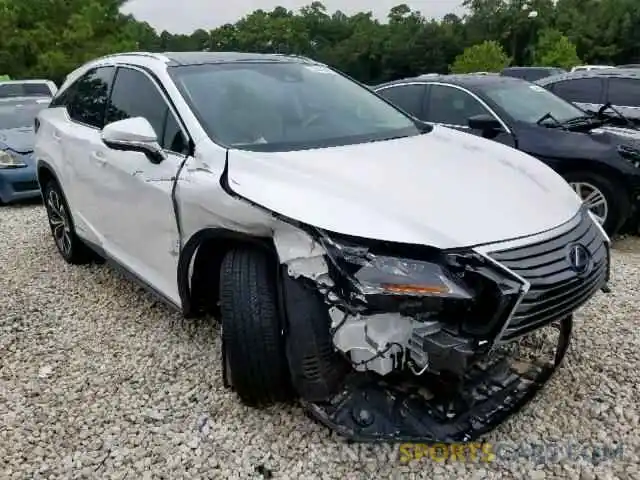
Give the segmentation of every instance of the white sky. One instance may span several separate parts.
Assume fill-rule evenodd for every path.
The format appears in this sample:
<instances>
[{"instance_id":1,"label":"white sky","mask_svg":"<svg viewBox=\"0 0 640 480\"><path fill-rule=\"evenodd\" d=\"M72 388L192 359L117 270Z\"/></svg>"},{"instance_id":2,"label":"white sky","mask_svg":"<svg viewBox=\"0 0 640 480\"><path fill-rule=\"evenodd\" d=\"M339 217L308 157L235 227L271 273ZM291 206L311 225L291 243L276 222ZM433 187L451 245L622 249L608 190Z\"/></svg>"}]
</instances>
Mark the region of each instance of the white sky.
<instances>
[{"instance_id":1,"label":"white sky","mask_svg":"<svg viewBox=\"0 0 640 480\"><path fill-rule=\"evenodd\" d=\"M233 23L256 9L270 10L279 5L289 9L296 10L303 6L311 4L313 0L166 0L130 0L122 11L132 13L140 20L146 21L159 31L166 29L173 33L190 33L199 27L209 30L226 23ZM372 11L377 18L384 19L391 7L405 2L411 9L421 11L424 16L439 18L450 12L460 14L462 10L462 0L393 0L324 0L323 3L329 12L340 10L348 14L360 11Z\"/></svg>"}]
</instances>

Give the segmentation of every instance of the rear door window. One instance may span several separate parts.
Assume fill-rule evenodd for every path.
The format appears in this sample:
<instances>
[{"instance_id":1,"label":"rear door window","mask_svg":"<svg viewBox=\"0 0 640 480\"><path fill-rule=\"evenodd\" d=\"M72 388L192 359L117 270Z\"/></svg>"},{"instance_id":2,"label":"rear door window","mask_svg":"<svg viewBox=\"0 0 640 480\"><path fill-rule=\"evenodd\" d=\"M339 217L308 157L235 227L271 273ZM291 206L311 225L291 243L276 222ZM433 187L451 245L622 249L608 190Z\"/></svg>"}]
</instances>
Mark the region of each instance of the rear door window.
<instances>
[{"instance_id":1,"label":"rear door window","mask_svg":"<svg viewBox=\"0 0 640 480\"><path fill-rule=\"evenodd\" d=\"M388 87L380 90L377 93L406 112L415 117L420 119L424 119L424 113L423 109L426 86L421 84L409 84L407 85L400 85Z\"/></svg>"},{"instance_id":2,"label":"rear door window","mask_svg":"<svg viewBox=\"0 0 640 480\"><path fill-rule=\"evenodd\" d=\"M603 102L604 82L599 78L579 78L581 79L566 80L555 83L552 90L555 94L568 101L576 103L587 103L598 104Z\"/></svg>"},{"instance_id":3,"label":"rear door window","mask_svg":"<svg viewBox=\"0 0 640 480\"><path fill-rule=\"evenodd\" d=\"M640 79L624 78L609 78L608 101L614 105L636 107L640 107Z\"/></svg>"}]
</instances>

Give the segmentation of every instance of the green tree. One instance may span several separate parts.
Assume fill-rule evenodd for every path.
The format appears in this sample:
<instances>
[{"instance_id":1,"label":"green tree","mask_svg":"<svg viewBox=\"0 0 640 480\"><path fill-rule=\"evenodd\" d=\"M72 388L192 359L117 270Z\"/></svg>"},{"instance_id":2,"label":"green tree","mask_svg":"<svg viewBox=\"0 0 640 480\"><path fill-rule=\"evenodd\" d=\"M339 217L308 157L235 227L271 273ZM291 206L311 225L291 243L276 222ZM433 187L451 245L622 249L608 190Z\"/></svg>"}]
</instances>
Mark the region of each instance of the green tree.
<instances>
[{"instance_id":1,"label":"green tree","mask_svg":"<svg viewBox=\"0 0 640 480\"><path fill-rule=\"evenodd\" d=\"M505 52L501 45L495 41L485 41L485 42L469 47L456 57L451 67L451 73L470 73L479 71L498 72L510 64L510 59Z\"/></svg>"},{"instance_id":2,"label":"green tree","mask_svg":"<svg viewBox=\"0 0 640 480\"><path fill-rule=\"evenodd\" d=\"M535 50L535 64L540 66L561 67L565 69L569 69L582 63L577 54L576 47L569 39L559 31L554 29L545 29L540 35Z\"/></svg>"}]
</instances>

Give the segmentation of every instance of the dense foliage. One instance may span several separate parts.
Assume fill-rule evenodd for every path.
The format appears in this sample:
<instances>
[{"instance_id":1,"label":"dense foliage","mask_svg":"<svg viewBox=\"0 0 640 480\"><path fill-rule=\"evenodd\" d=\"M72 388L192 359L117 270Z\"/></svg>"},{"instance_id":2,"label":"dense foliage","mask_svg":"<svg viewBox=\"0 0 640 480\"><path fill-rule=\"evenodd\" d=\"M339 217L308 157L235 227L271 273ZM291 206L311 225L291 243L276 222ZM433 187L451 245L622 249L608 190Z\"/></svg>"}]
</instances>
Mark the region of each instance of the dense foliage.
<instances>
[{"instance_id":1,"label":"dense foliage","mask_svg":"<svg viewBox=\"0 0 640 480\"><path fill-rule=\"evenodd\" d=\"M349 16L341 12L328 12L321 3L315 2L295 13L279 6L271 11L256 10L233 24L224 25L210 31L199 29L188 36L156 31L149 25L119 11L126 0L0 0L0 73L15 77L47 77L60 82L71 69L88 59L111 52L134 50L160 51L203 50L236 50L301 54L321 60L345 71L363 82L370 83L428 72L450 72L454 63L456 71L494 71L509 62L515 65L535 64L568 67L581 62L615 64L640 62L640 0L464 0L468 13L462 17L450 14L439 21L428 19L402 4L391 9L386 22L377 21L369 11Z\"/></svg>"}]
</instances>

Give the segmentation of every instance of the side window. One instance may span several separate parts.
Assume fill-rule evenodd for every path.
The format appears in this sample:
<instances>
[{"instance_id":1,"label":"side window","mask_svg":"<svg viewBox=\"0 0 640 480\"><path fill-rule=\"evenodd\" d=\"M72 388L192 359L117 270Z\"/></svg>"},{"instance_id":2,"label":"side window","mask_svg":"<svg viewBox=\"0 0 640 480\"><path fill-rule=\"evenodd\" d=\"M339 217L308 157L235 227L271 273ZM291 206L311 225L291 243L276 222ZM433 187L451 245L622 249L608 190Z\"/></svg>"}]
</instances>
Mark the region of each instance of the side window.
<instances>
[{"instance_id":1,"label":"side window","mask_svg":"<svg viewBox=\"0 0 640 480\"><path fill-rule=\"evenodd\" d=\"M104 117L110 89L113 79L114 67L100 67L91 70L81 77L69 88L74 90L69 97L65 101L70 118L78 122L100 129L104 126Z\"/></svg>"},{"instance_id":2,"label":"side window","mask_svg":"<svg viewBox=\"0 0 640 480\"><path fill-rule=\"evenodd\" d=\"M378 91L379 94L389 101L415 117L422 119L423 116L424 118L423 107L424 96L426 89L425 85L412 85L404 85L389 87Z\"/></svg>"},{"instance_id":3,"label":"side window","mask_svg":"<svg viewBox=\"0 0 640 480\"><path fill-rule=\"evenodd\" d=\"M558 82L554 85L553 92L562 98L570 102L583 103L601 103L603 91L603 82L598 78L583 78Z\"/></svg>"},{"instance_id":4,"label":"side window","mask_svg":"<svg viewBox=\"0 0 640 480\"><path fill-rule=\"evenodd\" d=\"M439 123L458 126L467 126L469 117L477 115L490 113L480 102L466 92L462 90L452 87L440 85L431 85L428 107L427 121L435 123Z\"/></svg>"},{"instance_id":5,"label":"side window","mask_svg":"<svg viewBox=\"0 0 640 480\"><path fill-rule=\"evenodd\" d=\"M636 107L640 107L640 79L622 78L616 78L614 77L609 79L609 89L608 100L614 105Z\"/></svg>"},{"instance_id":6,"label":"side window","mask_svg":"<svg viewBox=\"0 0 640 480\"><path fill-rule=\"evenodd\" d=\"M120 67L117 73L107 113L106 124L116 121L136 117L143 117L147 119L157 134L158 140L162 147L168 150L183 154L187 152L187 144L177 121L157 87L149 77L140 71L129 68Z\"/></svg>"}]
</instances>

